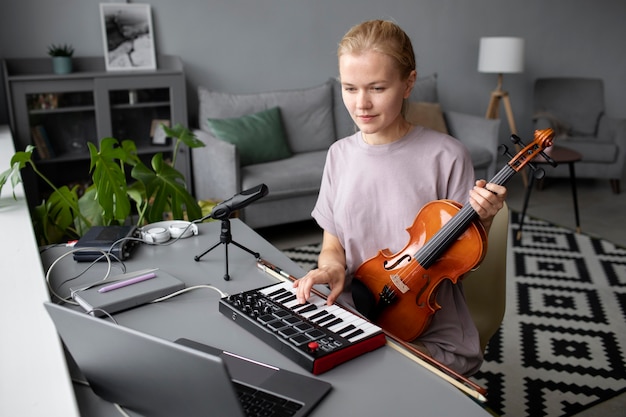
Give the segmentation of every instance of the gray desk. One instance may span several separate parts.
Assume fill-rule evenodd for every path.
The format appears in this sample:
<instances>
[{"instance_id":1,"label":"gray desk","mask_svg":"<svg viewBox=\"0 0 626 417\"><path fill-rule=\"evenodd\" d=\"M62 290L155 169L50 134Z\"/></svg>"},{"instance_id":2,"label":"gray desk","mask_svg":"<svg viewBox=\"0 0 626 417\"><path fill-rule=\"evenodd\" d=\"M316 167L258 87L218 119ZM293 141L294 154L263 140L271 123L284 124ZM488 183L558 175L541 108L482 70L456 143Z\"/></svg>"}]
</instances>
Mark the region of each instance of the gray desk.
<instances>
[{"instance_id":1,"label":"gray desk","mask_svg":"<svg viewBox=\"0 0 626 417\"><path fill-rule=\"evenodd\" d=\"M360 415L367 416L393 415L448 416L461 415L465 417L490 415L475 402L457 389L388 346L379 349L349 361L319 376L333 385L333 390L314 412L314 416ZM308 373L284 356L232 322L218 311L219 293L208 289L198 289L162 303L147 305L114 315L118 323L170 340L185 337L300 373ZM185 281L187 285L210 284L228 293L234 293L270 284L277 281L256 267L254 257L233 245L229 246L229 265L231 281L224 281L224 245L220 245L195 263L194 257L219 241L219 222L201 224L199 236L181 240L173 245L164 247L141 245L126 264L129 271L152 267L158 267ZM303 272L299 267L243 223L238 220L232 220L232 239L260 254L264 258L295 276L301 276ZM82 415L99 416L118 416L112 407L86 392L86 388L76 387ZM82 272L86 264L76 263L68 257L53 269L52 282L56 283ZM85 275L61 287L59 294L66 294L69 286L91 282L105 270L105 264L99 264ZM45 264L49 264L68 249L55 247L42 255Z\"/></svg>"}]
</instances>

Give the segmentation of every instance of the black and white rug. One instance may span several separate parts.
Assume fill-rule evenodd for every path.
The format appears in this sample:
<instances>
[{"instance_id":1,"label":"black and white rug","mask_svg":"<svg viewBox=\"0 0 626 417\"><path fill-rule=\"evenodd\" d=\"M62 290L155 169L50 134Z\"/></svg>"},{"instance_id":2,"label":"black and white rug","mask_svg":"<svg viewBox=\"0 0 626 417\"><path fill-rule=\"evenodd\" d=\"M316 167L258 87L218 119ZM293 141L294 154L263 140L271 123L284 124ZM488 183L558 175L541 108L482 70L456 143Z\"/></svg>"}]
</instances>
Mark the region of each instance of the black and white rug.
<instances>
[{"instance_id":1,"label":"black and white rug","mask_svg":"<svg viewBox=\"0 0 626 417\"><path fill-rule=\"evenodd\" d=\"M473 379L488 390L488 406L495 414L503 416L571 416L626 391L626 250L609 242L589 237L538 219L526 218L521 241L515 239L519 222L520 213L511 212L508 252L507 281L507 310L501 327L488 346L483 366ZM307 272L315 265L320 246L313 245L284 252Z\"/></svg>"}]
</instances>

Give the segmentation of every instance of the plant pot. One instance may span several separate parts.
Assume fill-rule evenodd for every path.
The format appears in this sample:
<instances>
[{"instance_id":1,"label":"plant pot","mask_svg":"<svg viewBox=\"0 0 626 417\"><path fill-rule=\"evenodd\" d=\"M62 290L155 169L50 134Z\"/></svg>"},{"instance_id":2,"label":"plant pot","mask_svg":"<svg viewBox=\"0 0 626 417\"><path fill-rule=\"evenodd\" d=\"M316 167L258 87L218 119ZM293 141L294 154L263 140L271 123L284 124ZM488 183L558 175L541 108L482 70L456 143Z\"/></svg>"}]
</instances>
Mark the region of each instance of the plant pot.
<instances>
[{"instance_id":1,"label":"plant pot","mask_svg":"<svg viewBox=\"0 0 626 417\"><path fill-rule=\"evenodd\" d=\"M72 61L71 57L58 56L52 58L53 62L53 72L56 74L67 74L72 72Z\"/></svg>"}]
</instances>

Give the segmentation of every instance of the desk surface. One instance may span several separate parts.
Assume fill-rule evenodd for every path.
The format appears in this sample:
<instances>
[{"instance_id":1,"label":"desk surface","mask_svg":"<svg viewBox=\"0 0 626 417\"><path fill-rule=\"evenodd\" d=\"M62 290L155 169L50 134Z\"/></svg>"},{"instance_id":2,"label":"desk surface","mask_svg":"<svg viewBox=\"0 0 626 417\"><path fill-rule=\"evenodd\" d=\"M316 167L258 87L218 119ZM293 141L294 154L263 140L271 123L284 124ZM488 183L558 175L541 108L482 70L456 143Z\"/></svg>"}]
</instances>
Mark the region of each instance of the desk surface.
<instances>
[{"instance_id":1,"label":"desk surface","mask_svg":"<svg viewBox=\"0 0 626 417\"><path fill-rule=\"evenodd\" d=\"M457 389L388 346L384 347L340 365L318 377L333 384L333 390L315 410L312 416L363 415L416 415L425 416L440 415L486 416L486 412L471 399ZM284 356L229 320L218 311L219 293L209 289L198 289L161 303L148 305L114 315L118 323L170 340L185 337L300 373L308 373ZM219 241L220 222L200 224L198 236L180 240L171 246L160 247L142 244L126 263L127 272L157 266L182 280L188 285L210 284L230 294L274 283L275 279L258 269L253 256L233 245L228 245L230 281L223 280L225 265L225 246L220 244L196 263L194 256L201 253ZM301 276L303 272L297 265L239 220L231 221L233 240L259 253L265 259L295 276ZM73 262L69 256L54 268L51 283L57 284L82 272L87 264ZM84 275L60 287L58 294L68 294L68 287L91 282L102 277L107 265L101 263ZM89 415L100 416L119 415L113 408L91 402L81 405L81 410L89 409ZM43 253L44 264L49 264L68 249L55 247ZM78 397L89 395L79 392L82 388L77 388Z\"/></svg>"}]
</instances>

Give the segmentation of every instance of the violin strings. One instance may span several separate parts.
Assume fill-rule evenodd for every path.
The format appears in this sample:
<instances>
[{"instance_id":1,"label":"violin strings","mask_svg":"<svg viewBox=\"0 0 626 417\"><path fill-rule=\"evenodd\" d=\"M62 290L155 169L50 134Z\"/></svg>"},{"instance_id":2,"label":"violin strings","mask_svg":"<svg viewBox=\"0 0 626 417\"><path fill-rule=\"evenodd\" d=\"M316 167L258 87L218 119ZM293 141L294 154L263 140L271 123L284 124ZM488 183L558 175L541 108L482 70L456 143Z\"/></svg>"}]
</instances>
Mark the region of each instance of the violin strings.
<instances>
[{"instance_id":1,"label":"violin strings","mask_svg":"<svg viewBox=\"0 0 626 417\"><path fill-rule=\"evenodd\" d=\"M419 259L423 266L427 267L438 259L441 252L442 252L458 238L477 214L473 209L468 202L460 211L460 212L441 228L441 230L432 237L428 244L421 249L416 256L423 251L425 252L423 260ZM494 177L490 182L500 185L505 184L512 176L516 171L506 164ZM428 248L434 246L434 250L428 251ZM431 246L430 242L434 243Z\"/></svg>"},{"instance_id":2,"label":"violin strings","mask_svg":"<svg viewBox=\"0 0 626 417\"><path fill-rule=\"evenodd\" d=\"M468 202L461 210L432 237L413 257L416 262L410 262L408 266L402 267L398 274L402 282L408 286L409 285L414 272L418 267L427 269L430 265L438 259L441 252L445 251L452 242L458 238L477 214ZM492 178L491 182L500 185L504 184L517 172L507 164ZM403 273L405 269L408 270L408 277Z\"/></svg>"}]
</instances>

